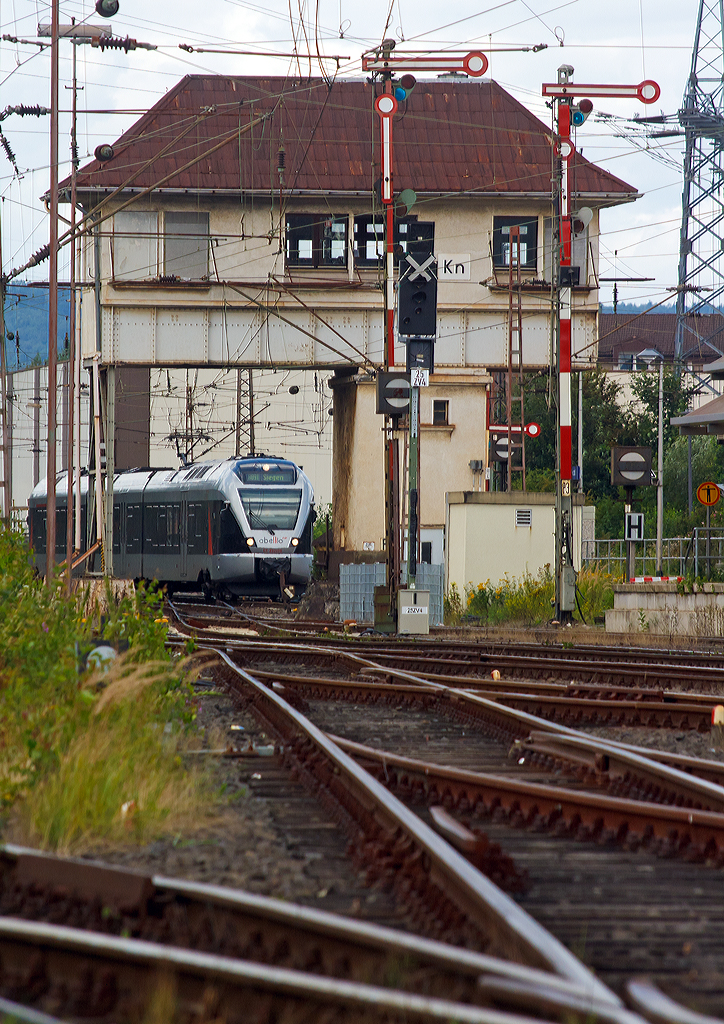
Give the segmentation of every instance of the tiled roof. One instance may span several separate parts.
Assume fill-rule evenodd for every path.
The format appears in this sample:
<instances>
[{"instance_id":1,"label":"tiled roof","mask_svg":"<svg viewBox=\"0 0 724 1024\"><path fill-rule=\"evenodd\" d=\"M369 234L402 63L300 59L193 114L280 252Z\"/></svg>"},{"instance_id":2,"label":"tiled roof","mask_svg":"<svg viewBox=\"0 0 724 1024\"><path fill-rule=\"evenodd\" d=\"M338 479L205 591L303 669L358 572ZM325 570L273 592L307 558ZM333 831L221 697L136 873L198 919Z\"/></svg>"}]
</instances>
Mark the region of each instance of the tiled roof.
<instances>
[{"instance_id":1,"label":"tiled roof","mask_svg":"<svg viewBox=\"0 0 724 1024\"><path fill-rule=\"evenodd\" d=\"M635 354L647 348L657 349L665 359L673 361L677 318L675 313L648 313L642 316L633 314L603 314L599 314L599 331L598 362L606 364L618 364L619 354ZM719 357L717 352L706 343L704 339L710 338L718 349L724 349L724 316L717 314L688 315L683 353L684 361L705 364Z\"/></svg>"},{"instance_id":2,"label":"tiled roof","mask_svg":"<svg viewBox=\"0 0 724 1024\"><path fill-rule=\"evenodd\" d=\"M89 189L164 187L168 189L270 192L279 188L278 153L281 143L285 151L284 192L369 192L379 175L379 126L372 102L382 86L361 80L339 80L330 89L320 80L267 79L195 75L185 77L114 143L115 157L103 165L94 160L80 170L77 184L81 195ZM447 80L420 81L394 119L394 189L412 188L419 193L551 193L551 152L548 128L494 81ZM572 192L616 202L635 197L636 189L576 154L571 167ZM239 131L261 114L267 115L263 123L240 135Z\"/></svg>"}]
</instances>

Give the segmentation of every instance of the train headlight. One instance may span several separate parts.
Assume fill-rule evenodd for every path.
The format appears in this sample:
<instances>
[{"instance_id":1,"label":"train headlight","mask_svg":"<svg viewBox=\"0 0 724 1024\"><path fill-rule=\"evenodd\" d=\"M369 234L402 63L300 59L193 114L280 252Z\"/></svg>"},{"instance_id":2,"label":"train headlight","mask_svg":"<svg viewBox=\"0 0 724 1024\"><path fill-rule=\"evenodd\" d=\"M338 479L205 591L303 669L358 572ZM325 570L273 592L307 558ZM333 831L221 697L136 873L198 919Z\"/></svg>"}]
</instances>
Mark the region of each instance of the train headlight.
<instances>
[{"instance_id":1,"label":"train headlight","mask_svg":"<svg viewBox=\"0 0 724 1024\"><path fill-rule=\"evenodd\" d=\"M246 542L249 547L255 546L254 545L254 539L252 538L248 538Z\"/></svg>"},{"instance_id":2,"label":"train headlight","mask_svg":"<svg viewBox=\"0 0 724 1024\"><path fill-rule=\"evenodd\" d=\"M299 539L295 537L295 538L292 539L291 543L293 547L297 547L299 543Z\"/></svg>"}]
</instances>

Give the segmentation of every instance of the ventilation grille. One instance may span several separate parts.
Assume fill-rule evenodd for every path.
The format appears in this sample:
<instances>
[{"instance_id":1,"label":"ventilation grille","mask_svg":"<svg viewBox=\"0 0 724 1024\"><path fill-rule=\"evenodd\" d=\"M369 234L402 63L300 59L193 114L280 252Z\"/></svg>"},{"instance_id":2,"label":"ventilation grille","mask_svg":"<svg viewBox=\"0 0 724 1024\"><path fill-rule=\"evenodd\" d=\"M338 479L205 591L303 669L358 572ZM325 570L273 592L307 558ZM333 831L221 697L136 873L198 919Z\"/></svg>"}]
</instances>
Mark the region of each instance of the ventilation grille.
<instances>
[{"instance_id":1,"label":"ventilation grille","mask_svg":"<svg viewBox=\"0 0 724 1024\"><path fill-rule=\"evenodd\" d=\"M528 508L520 508L515 510L515 523L516 527L525 527L530 528L532 525L532 509Z\"/></svg>"}]
</instances>

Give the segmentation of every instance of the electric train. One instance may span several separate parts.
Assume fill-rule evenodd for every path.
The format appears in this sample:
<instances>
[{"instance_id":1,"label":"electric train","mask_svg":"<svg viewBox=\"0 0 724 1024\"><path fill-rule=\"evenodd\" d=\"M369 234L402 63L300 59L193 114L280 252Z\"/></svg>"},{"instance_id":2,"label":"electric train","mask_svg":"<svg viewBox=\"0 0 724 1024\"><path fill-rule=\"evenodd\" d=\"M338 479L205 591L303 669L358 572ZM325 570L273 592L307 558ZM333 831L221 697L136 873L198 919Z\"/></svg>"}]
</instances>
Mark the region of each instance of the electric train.
<instances>
[{"instance_id":1,"label":"electric train","mask_svg":"<svg viewBox=\"0 0 724 1024\"><path fill-rule=\"evenodd\" d=\"M298 599L311 578L313 526L315 518L313 487L301 468L290 461L264 456L198 462L175 470L143 468L119 472L113 479L113 575L118 578L156 580L170 591L203 591L208 598L270 597L278 600L286 593ZM28 520L30 541L38 571L45 574L47 553L47 492L45 482L39 483L30 495ZM64 560L66 543L67 473L59 476L56 489L56 561ZM89 474L83 473L81 491L83 551L86 547L88 515L94 506Z\"/></svg>"}]
</instances>

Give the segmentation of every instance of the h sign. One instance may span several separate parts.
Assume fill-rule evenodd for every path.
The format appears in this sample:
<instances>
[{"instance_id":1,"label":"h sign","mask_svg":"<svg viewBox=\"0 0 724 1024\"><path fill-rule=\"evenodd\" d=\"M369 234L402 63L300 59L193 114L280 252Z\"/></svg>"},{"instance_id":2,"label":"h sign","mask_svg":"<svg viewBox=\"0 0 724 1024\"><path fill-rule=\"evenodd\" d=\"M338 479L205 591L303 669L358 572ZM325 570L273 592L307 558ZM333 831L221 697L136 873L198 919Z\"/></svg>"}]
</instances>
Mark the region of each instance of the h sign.
<instances>
[{"instance_id":1,"label":"h sign","mask_svg":"<svg viewBox=\"0 0 724 1024\"><path fill-rule=\"evenodd\" d=\"M630 512L625 514L625 535L624 539L627 541L643 541L644 537L644 513L635 512L637 513Z\"/></svg>"}]
</instances>

